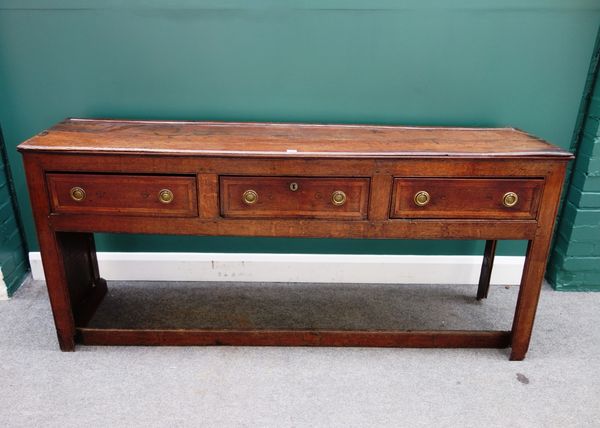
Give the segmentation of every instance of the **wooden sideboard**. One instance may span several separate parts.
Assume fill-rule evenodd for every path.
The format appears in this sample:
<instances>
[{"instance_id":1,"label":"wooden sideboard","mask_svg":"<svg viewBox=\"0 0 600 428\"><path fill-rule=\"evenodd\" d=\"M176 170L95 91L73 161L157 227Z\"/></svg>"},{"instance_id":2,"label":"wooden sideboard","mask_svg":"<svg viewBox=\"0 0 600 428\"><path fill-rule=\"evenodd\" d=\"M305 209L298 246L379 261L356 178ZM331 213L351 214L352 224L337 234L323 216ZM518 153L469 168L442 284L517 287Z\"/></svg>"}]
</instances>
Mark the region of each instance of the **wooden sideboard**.
<instances>
[{"instance_id":1,"label":"wooden sideboard","mask_svg":"<svg viewBox=\"0 0 600 428\"><path fill-rule=\"evenodd\" d=\"M18 149L22 151L49 295L61 350L74 351L75 343L125 345L279 345L425 347L511 347L511 360L523 360L528 349L566 166L572 154L516 129L447 128L259 123L178 122L68 119L22 143ZM108 288L99 274L93 232L231 236L353 238L468 239L487 240L477 298L487 297L497 239L528 240L526 259L511 331L267 330L143 330L90 328L89 322Z\"/></svg>"}]
</instances>

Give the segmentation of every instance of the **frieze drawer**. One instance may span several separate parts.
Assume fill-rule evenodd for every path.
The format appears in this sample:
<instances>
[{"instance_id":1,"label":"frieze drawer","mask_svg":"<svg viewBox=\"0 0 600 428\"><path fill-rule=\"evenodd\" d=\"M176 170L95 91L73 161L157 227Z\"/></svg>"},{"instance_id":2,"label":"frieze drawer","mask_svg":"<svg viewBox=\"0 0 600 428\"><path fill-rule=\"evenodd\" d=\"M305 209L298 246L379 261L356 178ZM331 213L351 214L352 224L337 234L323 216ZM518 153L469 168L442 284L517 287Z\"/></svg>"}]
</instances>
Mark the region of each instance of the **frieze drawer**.
<instances>
[{"instance_id":1,"label":"frieze drawer","mask_svg":"<svg viewBox=\"0 0 600 428\"><path fill-rule=\"evenodd\" d=\"M394 183L390 218L414 218L505 219L536 219L538 208L544 181L541 179L475 178L395 178Z\"/></svg>"},{"instance_id":2,"label":"frieze drawer","mask_svg":"<svg viewBox=\"0 0 600 428\"><path fill-rule=\"evenodd\" d=\"M111 214L115 215L193 217L198 215L196 176L136 175L108 174L84 174L50 173L46 175L49 190L52 212L57 213L86 214Z\"/></svg>"},{"instance_id":3,"label":"frieze drawer","mask_svg":"<svg viewBox=\"0 0 600 428\"><path fill-rule=\"evenodd\" d=\"M366 219L370 178L332 178L310 177L266 177L222 176L220 180L220 199L221 213L223 217L238 218L300 218L323 219Z\"/></svg>"}]
</instances>

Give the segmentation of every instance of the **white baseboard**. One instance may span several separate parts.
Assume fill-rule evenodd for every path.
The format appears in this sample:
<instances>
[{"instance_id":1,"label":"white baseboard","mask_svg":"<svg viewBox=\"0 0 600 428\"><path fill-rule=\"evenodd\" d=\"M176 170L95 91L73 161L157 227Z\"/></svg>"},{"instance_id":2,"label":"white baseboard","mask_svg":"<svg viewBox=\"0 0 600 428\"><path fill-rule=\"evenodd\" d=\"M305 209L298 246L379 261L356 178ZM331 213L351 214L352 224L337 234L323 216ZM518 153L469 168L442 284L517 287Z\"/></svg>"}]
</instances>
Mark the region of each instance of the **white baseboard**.
<instances>
[{"instance_id":1,"label":"white baseboard","mask_svg":"<svg viewBox=\"0 0 600 428\"><path fill-rule=\"evenodd\" d=\"M403 255L335 255L301 254L205 253L137 253L99 252L98 257L101 276L107 280L148 281L217 281L351 283L389 283L477 284L482 261L482 256L425 256ZM497 256L495 260L491 281L495 285L519 285L525 257L511 256ZM39 251L29 253L33 280L44 280L44 275Z\"/></svg>"},{"instance_id":2,"label":"white baseboard","mask_svg":"<svg viewBox=\"0 0 600 428\"><path fill-rule=\"evenodd\" d=\"M2 270L0 265L0 300L8 300L8 292L6 284L4 280Z\"/></svg>"}]
</instances>

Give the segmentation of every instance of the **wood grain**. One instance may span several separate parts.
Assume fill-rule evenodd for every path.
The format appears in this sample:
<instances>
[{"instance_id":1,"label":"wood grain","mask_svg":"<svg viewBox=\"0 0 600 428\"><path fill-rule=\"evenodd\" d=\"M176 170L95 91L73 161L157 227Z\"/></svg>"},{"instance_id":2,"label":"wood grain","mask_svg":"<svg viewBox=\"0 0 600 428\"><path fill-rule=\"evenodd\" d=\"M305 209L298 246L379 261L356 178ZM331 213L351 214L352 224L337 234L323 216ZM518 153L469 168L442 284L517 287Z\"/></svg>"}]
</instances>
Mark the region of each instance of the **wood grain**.
<instances>
[{"instance_id":1,"label":"wood grain","mask_svg":"<svg viewBox=\"0 0 600 428\"><path fill-rule=\"evenodd\" d=\"M49 224L58 231L159 234L185 235L266 237L347 238L392 239L390 238L419 239L530 239L534 237L538 228L535 220L494 221L484 220L400 219L385 221L368 221L352 220L348 221L315 219L233 219L229 218L207 219L169 218L167 222L162 218L150 218L144 221L139 217L122 216L116 221L110 221L106 215L82 215L51 215L48 219Z\"/></svg>"},{"instance_id":2,"label":"wood grain","mask_svg":"<svg viewBox=\"0 0 600 428\"><path fill-rule=\"evenodd\" d=\"M483 261L478 284L478 288L476 298L480 300L488 297L494 260L496 251L497 244L497 240L487 240L484 251Z\"/></svg>"},{"instance_id":3,"label":"wood grain","mask_svg":"<svg viewBox=\"0 0 600 428\"><path fill-rule=\"evenodd\" d=\"M386 347L433 348L441 347L452 348L504 348L510 345L510 332L506 331L379 331L375 330L353 331L305 330L154 330L105 329L78 327L77 342L88 345L126 345L159 346L223 345L236 346L341 346Z\"/></svg>"},{"instance_id":4,"label":"wood grain","mask_svg":"<svg viewBox=\"0 0 600 428\"><path fill-rule=\"evenodd\" d=\"M345 219L365 219L367 215L367 208L369 193L369 178L278 177L256 177L222 176L220 180L221 212L224 218L269 218L273 219L284 218ZM253 190L258 196L257 202L249 205L243 201L243 193L248 190ZM343 192L347 200L341 205L333 205L332 196L335 191ZM295 186L297 190L291 190L290 186Z\"/></svg>"},{"instance_id":5,"label":"wood grain","mask_svg":"<svg viewBox=\"0 0 600 428\"><path fill-rule=\"evenodd\" d=\"M161 175L81 174L49 173L47 178L52 208L52 213L90 213L116 215L163 216L193 217L198 215L196 189L196 176L182 177ZM80 201L73 200L69 191L76 186L85 192L85 198ZM173 197L172 202L162 203L159 198L159 193L162 189L172 191Z\"/></svg>"},{"instance_id":6,"label":"wood grain","mask_svg":"<svg viewBox=\"0 0 600 428\"><path fill-rule=\"evenodd\" d=\"M100 153L104 152L217 156L234 156L339 157L390 157L406 156L429 157L437 156L474 157L514 157L518 156L569 157L569 153L514 128L493 128L485 129L389 126L261 123L177 122L77 119L68 119L21 144L18 150L27 151L66 151L72 153Z\"/></svg>"},{"instance_id":7,"label":"wood grain","mask_svg":"<svg viewBox=\"0 0 600 428\"><path fill-rule=\"evenodd\" d=\"M418 128L384 126L135 121L69 119L21 144L41 253L60 349L73 351L76 337L82 344L147 345L258 345L343 346L478 347L512 347L510 359L522 360L528 348L567 162L573 155L516 129ZM511 331L340 331L156 330L90 329L85 326L106 293L106 284L98 271L92 234L97 232L222 236L405 239L481 239L488 240L477 298L487 295L497 239L524 239L530 241ZM432 196L429 205L416 207L413 198L417 190L425 190ZM502 205L505 192L517 192L520 201L512 208ZM173 203L161 204L156 194L165 187L173 191ZM246 205L241 197L248 188L257 192L258 202ZM85 189L86 198L75 202L69 193L74 185ZM338 206L331 203L332 191L345 193L346 202Z\"/></svg>"},{"instance_id":8,"label":"wood grain","mask_svg":"<svg viewBox=\"0 0 600 428\"><path fill-rule=\"evenodd\" d=\"M529 347L536 312L540 294L553 232L566 166L565 164L559 164L554 171L547 176L541 203L542 208L538 220L538 228L535 238L529 241L526 256L513 323L511 337L511 352L510 359L518 361L523 360Z\"/></svg>"},{"instance_id":9,"label":"wood grain","mask_svg":"<svg viewBox=\"0 0 600 428\"><path fill-rule=\"evenodd\" d=\"M440 218L453 219L457 218L526 219L532 219L536 218L543 183L543 179L513 179L501 178L491 179L471 178L467 179L445 178L395 178L391 218ZM514 192L519 196L516 206L508 207L503 205L503 196L508 192ZM414 197L420 191L426 191L430 196L430 201L424 206L417 205L414 201Z\"/></svg>"}]
</instances>

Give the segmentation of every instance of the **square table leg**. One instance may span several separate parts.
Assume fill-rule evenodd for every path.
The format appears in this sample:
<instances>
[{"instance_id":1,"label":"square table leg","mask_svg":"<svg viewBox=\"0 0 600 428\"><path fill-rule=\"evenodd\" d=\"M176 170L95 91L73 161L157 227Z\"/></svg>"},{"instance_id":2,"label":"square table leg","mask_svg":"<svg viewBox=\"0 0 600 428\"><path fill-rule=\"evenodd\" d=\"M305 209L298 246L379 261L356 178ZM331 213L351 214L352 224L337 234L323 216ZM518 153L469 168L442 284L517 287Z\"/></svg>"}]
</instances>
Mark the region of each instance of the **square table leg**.
<instances>
[{"instance_id":1,"label":"square table leg","mask_svg":"<svg viewBox=\"0 0 600 428\"><path fill-rule=\"evenodd\" d=\"M497 240L487 240L485 247L483 261L480 275L478 288L477 293L477 301L488 297L489 290L491 277L497 244Z\"/></svg>"}]
</instances>

